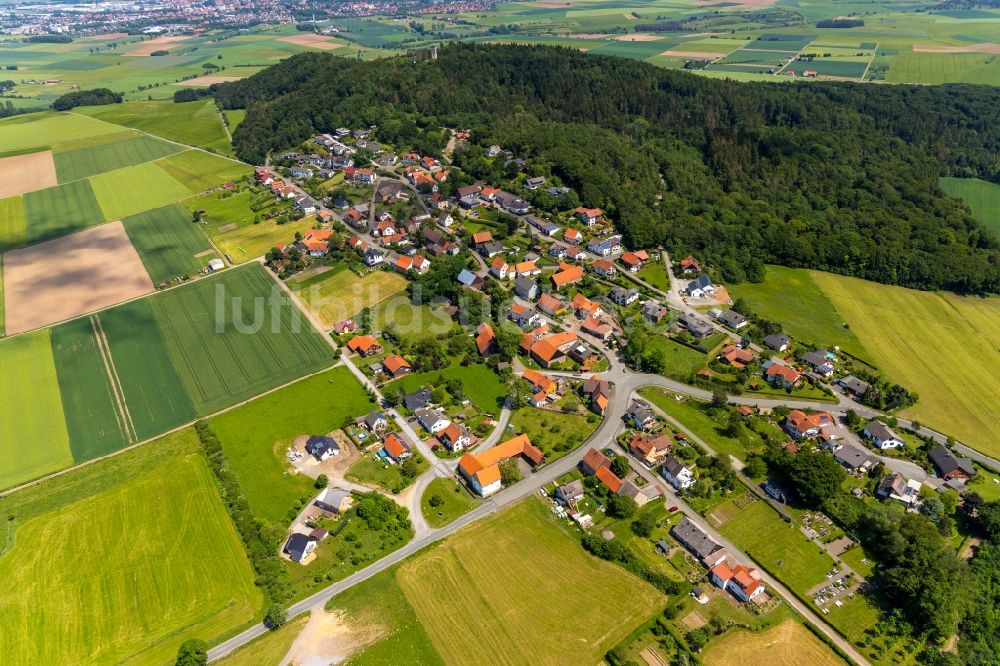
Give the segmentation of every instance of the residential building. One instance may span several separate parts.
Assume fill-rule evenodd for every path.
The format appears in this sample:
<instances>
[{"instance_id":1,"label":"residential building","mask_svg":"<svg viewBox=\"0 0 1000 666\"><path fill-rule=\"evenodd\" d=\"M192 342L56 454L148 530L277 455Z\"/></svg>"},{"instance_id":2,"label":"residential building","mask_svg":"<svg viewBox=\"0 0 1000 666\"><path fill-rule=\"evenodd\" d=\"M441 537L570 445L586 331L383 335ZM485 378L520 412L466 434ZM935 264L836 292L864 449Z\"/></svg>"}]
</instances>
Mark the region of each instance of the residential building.
<instances>
[{"instance_id":1,"label":"residential building","mask_svg":"<svg viewBox=\"0 0 1000 666\"><path fill-rule=\"evenodd\" d=\"M629 252L624 252L619 259L629 272L638 272L644 266L644 262L637 253Z\"/></svg>"},{"instance_id":2,"label":"residential building","mask_svg":"<svg viewBox=\"0 0 1000 666\"><path fill-rule=\"evenodd\" d=\"M699 318L694 314L685 312L680 315L678 319L678 323L683 326L689 334L696 338L701 339L708 337L713 334L715 329L707 322Z\"/></svg>"},{"instance_id":3,"label":"residential building","mask_svg":"<svg viewBox=\"0 0 1000 666\"><path fill-rule=\"evenodd\" d=\"M814 372L824 377L828 377L833 374L835 357L828 350L818 349L806 353L803 357L804 362L811 367Z\"/></svg>"},{"instance_id":4,"label":"residential building","mask_svg":"<svg viewBox=\"0 0 1000 666\"><path fill-rule=\"evenodd\" d=\"M698 261L692 256L688 256L681 260L678 265L679 269L682 274L687 274L701 271L701 267Z\"/></svg>"},{"instance_id":5,"label":"residential building","mask_svg":"<svg viewBox=\"0 0 1000 666\"><path fill-rule=\"evenodd\" d=\"M712 582L723 590L727 590L743 602L749 602L764 592L766 588L760 580L760 576L756 569L737 564L731 568L726 562L721 562L710 570L710 578Z\"/></svg>"},{"instance_id":6,"label":"residential building","mask_svg":"<svg viewBox=\"0 0 1000 666\"><path fill-rule=\"evenodd\" d=\"M378 434L387 431L389 428L389 422L386 416L382 412L374 411L364 417L363 422L364 426L373 434Z\"/></svg>"},{"instance_id":7,"label":"residential building","mask_svg":"<svg viewBox=\"0 0 1000 666\"><path fill-rule=\"evenodd\" d=\"M773 385L783 388L792 388L799 384L801 380L801 373L793 368L778 363L770 360L765 366L764 373L765 379Z\"/></svg>"},{"instance_id":8,"label":"residential building","mask_svg":"<svg viewBox=\"0 0 1000 666\"><path fill-rule=\"evenodd\" d=\"M760 359L753 353L746 349L733 345L729 345L722 350L719 359L722 363L741 369L752 363Z\"/></svg>"},{"instance_id":9,"label":"residential building","mask_svg":"<svg viewBox=\"0 0 1000 666\"><path fill-rule=\"evenodd\" d=\"M622 485L622 479L621 479L611 471L610 467L600 467L595 473L595 477L608 488L611 493L618 494L619 491Z\"/></svg>"},{"instance_id":10,"label":"residential building","mask_svg":"<svg viewBox=\"0 0 1000 666\"><path fill-rule=\"evenodd\" d=\"M621 235L616 235L602 239L592 239L588 244L587 249L596 256L600 256L605 257L620 254L623 250L621 243Z\"/></svg>"},{"instance_id":11,"label":"residential building","mask_svg":"<svg viewBox=\"0 0 1000 666\"><path fill-rule=\"evenodd\" d=\"M967 458L958 458L945 445L940 445L928 451L928 457L936 468L940 477L946 480L955 480L965 483L974 475L975 469L973 462Z\"/></svg>"},{"instance_id":12,"label":"residential building","mask_svg":"<svg viewBox=\"0 0 1000 666\"><path fill-rule=\"evenodd\" d=\"M577 479L565 484L561 485L556 488L555 496L558 501L567 506L571 506L584 497L584 487L581 480Z\"/></svg>"},{"instance_id":13,"label":"residential building","mask_svg":"<svg viewBox=\"0 0 1000 666\"><path fill-rule=\"evenodd\" d=\"M601 468L610 466L610 460L602 452L595 448L590 448L585 455L579 464L580 470L587 475L592 475L596 474L597 470Z\"/></svg>"},{"instance_id":14,"label":"residential building","mask_svg":"<svg viewBox=\"0 0 1000 666\"><path fill-rule=\"evenodd\" d=\"M462 269L456 279L461 285L474 289L481 289L484 283L484 279L469 269Z\"/></svg>"},{"instance_id":15,"label":"residential building","mask_svg":"<svg viewBox=\"0 0 1000 666\"><path fill-rule=\"evenodd\" d=\"M341 451L338 443L330 436L313 435L308 438L305 444L305 450L308 454L312 455L320 462L325 461L332 457L339 455Z\"/></svg>"},{"instance_id":16,"label":"residential building","mask_svg":"<svg viewBox=\"0 0 1000 666\"><path fill-rule=\"evenodd\" d=\"M654 413L646 403L639 401L633 401L625 415L625 419L633 425L636 429L645 431L651 429L658 423L658 419Z\"/></svg>"},{"instance_id":17,"label":"residential building","mask_svg":"<svg viewBox=\"0 0 1000 666\"><path fill-rule=\"evenodd\" d=\"M584 237L583 233L576 229L571 228L567 228L564 233L563 237L566 242L575 245L580 245L584 241Z\"/></svg>"},{"instance_id":18,"label":"residential building","mask_svg":"<svg viewBox=\"0 0 1000 666\"><path fill-rule=\"evenodd\" d=\"M539 326L542 322L541 316L532 307L523 305L515 302L511 306L508 316L513 322L523 329L533 328Z\"/></svg>"},{"instance_id":19,"label":"residential building","mask_svg":"<svg viewBox=\"0 0 1000 666\"><path fill-rule=\"evenodd\" d=\"M635 288L629 289L615 286L609 294L609 299L615 303L623 307L626 307L637 301L639 297L639 293Z\"/></svg>"},{"instance_id":20,"label":"residential building","mask_svg":"<svg viewBox=\"0 0 1000 666\"><path fill-rule=\"evenodd\" d=\"M511 458L520 457L536 468L543 460L543 453L531 443L527 435L522 434L501 444L494 446L481 453L468 453L460 460L458 469L461 475L469 484L472 490L483 497L490 496L501 489L501 473L499 467L500 463Z\"/></svg>"},{"instance_id":21,"label":"residential building","mask_svg":"<svg viewBox=\"0 0 1000 666\"><path fill-rule=\"evenodd\" d=\"M605 259L597 259L592 264L592 269L597 274L606 277L614 277L617 273L617 269L612 261Z\"/></svg>"},{"instance_id":22,"label":"residential building","mask_svg":"<svg viewBox=\"0 0 1000 666\"><path fill-rule=\"evenodd\" d=\"M551 294L543 293L539 298L537 305L538 309L550 316L557 316L566 310L565 302L560 298Z\"/></svg>"},{"instance_id":23,"label":"residential building","mask_svg":"<svg viewBox=\"0 0 1000 666\"><path fill-rule=\"evenodd\" d=\"M717 315L717 320L724 325L734 330L739 330L749 325L748 319L744 316L732 310L725 310Z\"/></svg>"},{"instance_id":24,"label":"residential building","mask_svg":"<svg viewBox=\"0 0 1000 666\"><path fill-rule=\"evenodd\" d=\"M496 278L503 280L513 276L514 273L511 269L511 267L504 258L498 256L491 262L490 271Z\"/></svg>"},{"instance_id":25,"label":"residential building","mask_svg":"<svg viewBox=\"0 0 1000 666\"><path fill-rule=\"evenodd\" d=\"M539 295L539 286L537 281L528 277L522 276L518 276L515 281L514 291L519 296L527 300L534 300Z\"/></svg>"},{"instance_id":26,"label":"residential building","mask_svg":"<svg viewBox=\"0 0 1000 666\"><path fill-rule=\"evenodd\" d=\"M836 422L833 416L827 412L818 412L807 414L800 410L794 409L789 412L786 418L785 426L790 435L796 439L810 438L818 436L822 429L836 424Z\"/></svg>"},{"instance_id":27,"label":"residential building","mask_svg":"<svg viewBox=\"0 0 1000 666\"><path fill-rule=\"evenodd\" d=\"M353 504L353 497L349 491L338 488L324 488L317 496L313 503L317 508L328 513L336 515L340 515L350 509Z\"/></svg>"},{"instance_id":28,"label":"residential building","mask_svg":"<svg viewBox=\"0 0 1000 666\"><path fill-rule=\"evenodd\" d=\"M488 323L484 322L477 327L475 340L478 351L483 356L490 354L496 350L497 340L492 326Z\"/></svg>"},{"instance_id":29,"label":"residential building","mask_svg":"<svg viewBox=\"0 0 1000 666\"><path fill-rule=\"evenodd\" d=\"M504 249L502 243L490 240L477 245L477 252L482 256L488 259L492 258L503 252Z\"/></svg>"},{"instance_id":30,"label":"residential building","mask_svg":"<svg viewBox=\"0 0 1000 666\"><path fill-rule=\"evenodd\" d=\"M878 485L875 492L876 497L898 501L906 506L910 506L914 504L918 501L922 485L920 481L914 480L907 480L901 473L895 473L885 477Z\"/></svg>"},{"instance_id":31,"label":"residential building","mask_svg":"<svg viewBox=\"0 0 1000 666\"><path fill-rule=\"evenodd\" d=\"M383 262L385 258L385 252L379 249L369 247L364 252L363 259L365 264L369 266L374 266Z\"/></svg>"},{"instance_id":32,"label":"residential building","mask_svg":"<svg viewBox=\"0 0 1000 666\"><path fill-rule=\"evenodd\" d=\"M389 433L384 440L381 452L384 456L389 458L396 462L399 462L411 456L412 454L409 447L394 433Z\"/></svg>"},{"instance_id":33,"label":"residential building","mask_svg":"<svg viewBox=\"0 0 1000 666\"><path fill-rule=\"evenodd\" d=\"M551 275L552 287L557 290L563 287L581 280L584 275L584 270L582 266L572 266L564 263L560 263L559 269Z\"/></svg>"},{"instance_id":34,"label":"residential building","mask_svg":"<svg viewBox=\"0 0 1000 666\"><path fill-rule=\"evenodd\" d=\"M852 445L845 445L838 449L834 454L834 458L850 471L857 473L867 472L879 461L866 451Z\"/></svg>"},{"instance_id":35,"label":"residential building","mask_svg":"<svg viewBox=\"0 0 1000 666\"><path fill-rule=\"evenodd\" d=\"M702 275L691 281L685 289L685 293L690 297L695 298L702 298L715 294L715 286L708 275Z\"/></svg>"},{"instance_id":36,"label":"residential building","mask_svg":"<svg viewBox=\"0 0 1000 666\"><path fill-rule=\"evenodd\" d=\"M840 384L843 388L855 398L858 399L862 398L867 393L869 386L869 384L851 375L838 379L836 383Z\"/></svg>"},{"instance_id":37,"label":"residential building","mask_svg":"<svg viewBox=\"0 0 1000 666\"><path fill-rule=\"evenodd\" d=\"M524 188L528 190L534 190L544 185L546 181L544 177L539 176L526 179L524 183Z\"/></svg>"},{"instance_id":38,"label":"residential building","mask_svg":"<svg viewBox=\"0 0 1000 666\"><path fill-rule=\"evenodd\" d=\"M592 301L582 294L582 292L578 292L571 301L571 305L575 312L577 318L596 317L601 317L604 313L599 303Z\"/></svg>"},{"instance_id":39,"label":"residential building","mask_svg":"<svg viewBox=\"0 0 1000 666\"><path fill-rule=\"evenodd\" d=\"M427 408L415 410L415 415L419 423L430 433L435 434L445 429L452 422L443 416L439 410Z\"/></svg>"},{"instance_id":40,"label":"residential building","mask_svg":"<svg viewBox=\"0 0 1000 666\"><path fill-rule=\"evenodd\" d=\"M599 222L604 212L600 209L595 209L579 207L574 210L575 216L588 226L593 226Z\"/></svg>"},{"instance_id":41,"label":"residential building","mask_svg":"<svg viewBox=\"0 0 1000 666\"><path fill-rule=\"evenodd\" d=\"M661 304L652 300L650 300L645 302L642 308L642 313L646 320L654 324L659 324L669 313L668 308Z\"/></svg>"},{"instance_id":42,"label":"residential building","mask_svg":"<svg viewBox=\"0 0 1000 666\"><path fill-rule=\"evenodd\" d=\"M437 439L451 452L457 452L463 450L471 444L471 436L467 428L460 424L452 423L438 434Z\"/></svg>"},{"instance_id":43,"label":"residential building","mask_svg":"<svg viewBox=\"0 0 1000 666\"><path fill-rule=\"evenodd\" d=\"M366 335L359 335L351 338L347 345L348 349L364 357L366 357L382 352L381 344L373 337Z\"/></svg>"},{"instance_id":44,"label":"residential building","mask_svg":"<svg viewBox=\"0 0 1000 666\"><path fill-rule=\"evenodd\" d=\"M412 412L425 408L431 403L432 397L430 389L425 386L412 393L403 395L403 403L406 408Z\"/></svg>"},{"instance_id":45,"label":"residential building","mask_svg":"<svg viewBox=\"0 0 1000 666\"><path fill-rule=\"evenodd\" d=\"M865 437L882 450L905 447L905 443L894 431L881 421L877 420L872 420L864 428L863 433Z\"/></svg>"},{"instance_id":46,"label":"residential building","mask_svg":"<svg viewBox=\"0 0 1000 666\"><path fill-rule=\"evenodd\" d=\"M648 467L654 467L662 462L668 456L672 443L670 437L666 435L661 435L651 436L643 434L634 434L629 444L629 452L636 458Z\"/></svg>"},{"instance_id":47,"label":"residential building","mask_svg":"<svg viewBox=\"0 0 1000 666\"><path fill-rule=\"evenodd\" d=\"M727 559L728 554L724 548L712 539L700 528L692 522L689 518L685 517L669 531L671 535L694 555L703 564L708 567L713 567Z\"/></svg>"},{"instance_id":48,"label":"residential building","mask_svg":"<svg viewBox=\"0 0 1000 666\"><path fill-rule=\"evenodd\" d=\"M306 559L312 554L317 545L317 540L309 535L298 533L292 533L286 541L283 551L289 556L291 560L303 565Z\"/></svg>"},{"instance_id":49,"label":"residential building","mask_svg":"<svg viewBox=\"0 0 1000 666\"><path fill-rule=\"evenodd\" d=\"M515 264L515 270L517 275L520 276L530 277L538 275L541 273L541 269L539 269L534 261L523 261Z\"/></svg>"},{"instance_id":50,"label":"residential building","mask_svg":"<svg viewBox=\"0 0 1000 666\"><path fill-rule=\"evenodd\" d=\"M564 358L577 339L576 332L566 331L548 335L529 345L530 356L543 367L550 367ZM522 348L526 341L522 338Z\"/></svg>"},{"instance_id":51,"label":"residential building","mask_svg":"<svg viewBox=\"0 0 1000 666\"><path fill-rule=\"evenodd\" d=\"M383 364L389 375L393 378L397 378L412 371L411 365L402 357L398 355L389 355L383 360Z\"/></svg>"},{"instance_id":52,"label":"residential building","mask_svg":"<svg viewBox=\"0 0 1000 666\"><path fill-rule=\"evenodd\" d=\"M782 353L788 349L790 342L789 336L783 333L771 334L765 337L763 341L765 345L774 350Z\"/></svg>"},{"instance_id":53,"label":"residential building","mask_svg":"<svg viewBox=\"0 0 1000 666\"><path fill-rule=\"evenodd\" d=\"M695 481L692 470L679 461L671 455L667 455L664 459L661 469L661 475L672 485L679 490L687 489L694 485Z\"/></svg>"},{"instance_id":54,"label":"residential building","mask_svg":"<svg viewBox=\"0 0 1000 666\"><path fill-rule=\"evenodd\" d=\"M607 380L601 379L596 375L592 375L589 379L584 380L582 388L583 395L587 397L589 406L591 410L600 415L604 414L609 404L610 398L610 386Z\"/></svg>"},{"instance_id":55,"label":"residential building","mask_svg":"<svg viewBox=\"0 0 1000 666\"><path fill-rule=\"evenodd\" d=\"M526 380L531 387L532 395L530 401L533 406L538 407L544 405L550 396L554 394L557 389L557 382L543 373L530 369L526 369L522 374L522 378Z\"/></svg>"}]
</instances>

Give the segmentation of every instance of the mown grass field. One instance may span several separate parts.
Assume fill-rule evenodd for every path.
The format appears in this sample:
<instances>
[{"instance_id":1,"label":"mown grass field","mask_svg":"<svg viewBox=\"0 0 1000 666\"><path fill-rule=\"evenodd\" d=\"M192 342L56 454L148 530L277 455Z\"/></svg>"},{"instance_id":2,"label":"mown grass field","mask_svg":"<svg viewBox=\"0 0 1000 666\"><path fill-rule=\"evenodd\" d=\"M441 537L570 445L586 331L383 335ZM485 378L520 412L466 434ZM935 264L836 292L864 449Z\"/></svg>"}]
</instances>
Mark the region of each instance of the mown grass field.
<instances>
[{"instance_id":1,"label":"mown grass field","mask_svg":"<svg viewBox=\"0 0 1000 666\"><path fill-rule=\"evenodd\" d=\"M210 425L217 435L255 515L266 521L282 521L294 503L304 495L315 492L312 480L304 476L288 474L284 451L294 438L301 435L325 434L342 426L345 418L364 415L376 407L347 368L339 367L283 388L211 419Z\"/></svg>"},{"instance_id":2,"label":"mown grass field","mask_svg":"<svg viewBox=\"0 0 1000 666\"><path fill-rule=\"evenodd\" d=\"M804 343L825 346L839 345L845 351L864 360L870 360L867 352L854 330L845 327L846 319L815 279L815 273L806 270L767 265L765 281L758 283L747 283L730 286L730 292L734 297L746 299L754 311L764 318L781 323L784 330Z\"/></svg>"},{"instance_id":3,"label":"mown grass field","mask_svg":"<svg viewBox=\"0 0 1000 666\"><path fill-rule=\"evenodd\" d=\"M568 414L526 406L518 409L512 414L510 423L514 425L514 432L527 434L533 444L542 450L549 462L569 452L584 442L597 427L599 420L591 421L587 415L577 414Z\"/></svg>"},{"instance_id":4,"label":"mown grass field","mask_svg":"<svg viewBox=\"0 0 1000 666\"><path fill-rule=\"evenodd\" d=\"M790 619L761 633L738 631L731 632L707 649L703 656L705 663L715 666L741 666L764 663L776 666L793 666L806 663L816 666L843 666L847 663L821 641L799 621Z\"/></svg>"},{"instance_id":5,"label":"mown grass field","mask_svg":"<svg viewBox=\"0 0 1000 666\"><path fill-rule=\"evenodd\" d=\"M962 199L971 210L974 217L982 224L1000 234L1000 185L974 178L958 178L944 177L940 179L940 187L949 195Z\"/></svg>"},{"instance_id":6,"label":"mown grass field","mask_svg":"<svg viewBox=\"0 0 1000 666\"><path fill-rule=\"evenodd\" d=\"M382 330L391 322L397 332L404 335L424 335L446 333L457 325L445 308L433 308L427 305L413 305L407 295L402 292L379 303L373 310L373 326L377 329Z\"/></svg>"},{"instance_id":7,"label":"mown grass field","mask_svg":"<svg viewBox=\"0 0 1000 666\"><path fill-rule=\"evenodd\" d=\"M5 497L5 512L15 517L4 534L5 551L0 557L0 574L8 589L0 598L0 648L5 664L77 663L100 664L147 664L173 661L179 644L187 638L212 639L254 618L263 602L252 571L192 431L185 430L150 445Z\"/></svg>"},{"instance_id":8,"label":"mown grass field","mask_svg":"<svg viewBox=\"0 0 1000 666\"><path fill-rule=\"evenodd\" d=\"M0 200L0 252L19 247L25 243L27 232L23 196L15 196Z\"/></svg>"},{"instance_id":9,"label":"mown grass field","mask_svg":"<svg viewBox=\"0 0 1000 666\"><path fill-rule=\"evenodd\" d=\"M151 300L156 319L164 335L169 353L198 414L216 411L330 364L333 352L261 266L253 265L164 292Z\"/></svg>"},{"instance_id":10,"label":"mown grass field","mask_svg":"<svg viewBox=\"0 0 1000 666\"><path fill-rule=\"evenodd\" d=\"M917 405L905 411L904 415L952 436L990 455L1000 455L1000 443L995 436L1000 407L1000 299L957 296L949 293L923 292L822 273L812 273L813 278L850 325L878 367L889 377L920 395Z\"/></svg>"},{"instance_id":11,"label":"mown grass field","mask_svg":"<svg viewBox=\"0 0 1000 666\"><path fill-rule=\"evenodd\" d=\"M53 154L60 183L86 178L94 175L156 160L181 151L183 147L144 135L139 135L117 142L92 146Z\"/></svg>"},{"instance_id":12,"label":"mown grass field","mask_svg":"<svg viewBox=\"0 0 1000 666\"><path fill-rule=\"evenodd\" d=\"M557 527L544 504L533 499L516 504L496 516L456 534L438 546L401 565L396 579L441 658L448 664L466 664L470 654L480 655L491 663L565 664L599 662L605 652L661 607L667 598L616 566L588 555L568 533ZM569 612L550 612L556 608L573 609Z\"/></svg>"},{"instance_id":13,"label":"mown grass field","mask_svg":"<svg viewBox=\"0 0 1000 666\"><path fill-rule=\"evenodd\" d=\"M76 114L63 114L52 112L45 112L37 114L29 114L0 120L0 144L4 151L17 151L32 148L40 149L56 143L84 139L104 134L118 133L122 128Z\"/></svg>"},{"instance_id":14,"label":"mown grass field","mask_svg":"<svg viewBox=\"0 0 1000 666\"><path fill-rule=\"evenodd\" d=\"M0 487L10 487L71 465L73 461L62 405L48 330L44 329L0 342Z\"/></svg>"},{"instance_id":15,"label":"mown grass field","mask_svg":"<svg viewBox=\"0 0 1000 666\"><path fill-rule=\"evenodd\" d=\"M465 367L456 361L449 366L440 370L406 375L392 385L401 385L404 391L413 392L427 385L441 386L449 379L459 379L468 398L476 408L485 413L498 414L507 393L507 387L492 369L482 364L471 364Z\"/></svg>"},{"instance_id":16,"label":"mown grass field","mask_svg":"<svg viewBox=\"0 0 1000 666\"><path fill-rule=\"evenodd\" d=\"M252 168L245 164L197 150L189 150L166 157L157 161L157 165L188 189L192 193L199 193L225 182L237 179L250 173Z\"/></svg>"},{"instance_id":17,"label":"mown grass field","mask_svg":"<svg viewBox=\"0 0 1000 666\"><path fill-rule=\"evenodd\" d=\"M747 443L724 435L725 424L717 421L704 409L704 404L689 398L679 401L675 400L672 395L655 388L641 389L640 394L672 417L685 428L718 453L729 455L744 461L749 451L762 449L763 443L759 437L749 434Z\"/></svg>"},{"instance_id":18,"label":"mown grass field","mask_svg":"<svg viewBox=\"0 0 1000 666\"><path fill-rule=\"evenodd\" d=\"M373 307L406 289L406 279L395 273L383 271L372 271L361 277L349 270L343 269L326 272L300 282L290 282L288 285L319 320L324 328L330 329L339 321L353 317L366 307Z\"/></svg>"},{"instance_id":19,"label":"mown grass field","mask_svg":"<svg viewBox=\"0 0 1000 666\"><path fill-rule=\"evenodd\" d=\"M188 145L204 148L231 155L231 148L213 99L178 103L170 101L137 101L107 106L81 107L76 111L107 122L140 130L150 134Z\"/></svg>"},{"instance_id":20,"label":"mown grass field","mask_svg":"<svg viewBox=\"0 0 1000 666\"><path fill-rule=\"evenodd\" d=\"M29 193L23 196L26 224L25 241L30 244L62 236L107 221L89 180L80 180L61 185Z\"/></svg>"},{"instance_id":21,"label":"mown grass field","mask_svg":"<svg viewBox=\"0 0 1000 666\"><path fill-rule=\"evenodd\" d=\"M435 478L428 485L421 499L421 507L423 515L431 527L441 527L453 521L476 507L478 503L472 497L458 482L450 478ZM442 501L436 506L431 506L431 500L435 496Z\"/></svg>"},{"instance_id":22,"label":"mown grass field","mask_svg":"<svg viewBox=\"0 0 1000 666\"><path fill-rule=\"evenodd\" d=\"M211 244L183 206L174 204L125 217L122 221L130 240L137 251L152 281L156 284L166 280L195 273L212 258L216 256L213 251L210 256L195 256L211 249Z\"/></svg>"},{"instance_id":23,"label":"mown grass field","mask_svg":"<svg viewBox=\"0 0 1000 666\"><path fill-rule=\"evenodd\" d=\"M805 596L815 586L826 581L826 573L834 568L834 561L814 542L809 540L795 524L785 523L777 513L765 502L758 500L737 511L722 508L718 509L734 517L717 529L731 540L770 573L799 594Z\"/></svg>"},{"instance_id":24,"label":"mown grass field","mask_svg":"<svg viewBox=\"0 0 1000 666\"><path fill-rule=\"evenodd\" d=\"M243 263L264 255L276 245L286 245L294 242L296 232L304 233L316 226L315 216L309 216L280 225L272 220L263 221L258 224L249 224L212 236L213 242L235 263ZM291 288L294 283L288 283Z\"/></svg>"}]
</instances>

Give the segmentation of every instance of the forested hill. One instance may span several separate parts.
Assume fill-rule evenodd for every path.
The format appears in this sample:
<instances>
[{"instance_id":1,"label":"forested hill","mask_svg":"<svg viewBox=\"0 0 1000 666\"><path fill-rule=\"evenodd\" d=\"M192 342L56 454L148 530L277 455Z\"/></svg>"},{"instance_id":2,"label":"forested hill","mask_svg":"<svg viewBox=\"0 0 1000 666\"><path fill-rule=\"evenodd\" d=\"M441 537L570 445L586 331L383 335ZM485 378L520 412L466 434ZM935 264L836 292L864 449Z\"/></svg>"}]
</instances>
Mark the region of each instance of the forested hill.
<instances>
[{"instance_id":1,"label":"forested hill","mask_svg":"<svg viewBox=\"0 0 1000 666\"><path fill-rule=\"evenodd\" d=\"M1000 183L1000 89L975 86L902 86L813 82L801 85L745 84L714 80L621 58L595 56L561 48L456 44L442 48L438 60L413 63L408 57L362 63L317 52L298 55L242 81L212 88L223 108L249 108L233 139L238 156L259 164L268 152L292 147L313 134L343 126L379 125L379 138L431 152L441 147L440 126L470 127L478 145L500 144L527 158L532 173L553 173L578 192L584 205L606 209L632 246L662 245L711 260L726 280L758 279L766 262L817 268L911 287L969 292L1000 292L1000 239L971 219L959 202L944 195L936 185L939 175L973 176ZM460 161L472 176L487 177L495 167L470 154Z\"/></svg>"}]
</instances>

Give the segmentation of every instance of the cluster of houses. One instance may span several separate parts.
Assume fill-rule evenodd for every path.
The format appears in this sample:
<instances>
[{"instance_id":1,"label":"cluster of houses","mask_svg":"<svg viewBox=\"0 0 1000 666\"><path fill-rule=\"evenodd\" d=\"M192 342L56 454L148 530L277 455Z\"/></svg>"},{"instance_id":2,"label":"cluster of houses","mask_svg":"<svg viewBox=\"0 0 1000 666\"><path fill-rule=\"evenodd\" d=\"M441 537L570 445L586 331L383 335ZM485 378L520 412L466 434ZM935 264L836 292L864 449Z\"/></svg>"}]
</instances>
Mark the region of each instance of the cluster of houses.
<instances>
[{"instance_id":1,"label":"cluster of houses","mask_svg":"<svg viewBox=\"0 0 1000 666\"><path fill-rule=\"evenodd\" d=\"M594 477L599 481L613 494L631 498L641 507L661 496L659 489L651 486L643 487L638 486L631 480L619 478L611 469L611 459L599 450L591 447L578 465L583 474Z\"/></svg>"},{"instance_id":2,"label":"cluster of houses","mask_svg":"<svg viewBox=\"0 0 1000 666\"><path fill-rule=\"evenodd\" d=\"M300 515L298 521L292 526L291 531L282 548L282 553L292 561L302 565L307 565L315 559L314 553L319 543L328 538L329 534L326 529L318 525L319 521L337 518L353 506L353 497L349 491L338 488L324 488Z\"/></svg>"},{"instance_id":3,"label":"cluster of houses","mask_svg":"<svg viewBox=\"0 0 1000 666\"><path fill-rule=\"evenodd\" d=\"M671 529L670 534L708 569L711 582L722 590L728 591L742 602L761 601L766 588L758 571L735 561L728 552L689 519L685 517ZM671 548L663 542L659 547L664 553Z\"/></svg>"},{"instance_id":4,"label":"cluster of houses","mask_svg":"<svg viewBox=\"0 0 1000 666\"><path fill-rule=\"evenodd\" d=\"M329 222L332 217L325 211L320 211L320 206L313 198L300 192L295 186L276 177L267 169L258 166L255 170L255 179L258 184L269 188L272 194L279 199L288 200L293 200L297 210L304 215L318 214L322 212L322 221Z\"/></svg>"},{"instance_id":5,"label":"cluster of houses","mask_svg":"<svg viewBox=\"0 0 1000 666\"><path fill-rule=\"evenodd\" d=\"M499 491L502 487L502 482L500 466L505 460L522 459L534 469L542 463L544 458L542 451L533 445L525 433L478 453L467 453L460 459L458 469L461 476L468 484L472 491L482 497L487 497Z\"/></svg>"},{"instance_id":6,"label":"cluster of houses","mask_svg":"<svg viewBox=\"0 0 1000 666\"><path fill-rule=\"evenodd\" d=\"M368 366L374 375L384 375L391 379L395 379L412 372L412 366L405 358L396 354L390 354L377 363ZM368 335L355 335L347 343L347 348L353 352L364 358L382 353L382 345L375 337Z\"/></svg>"},{"instance_id":7,"label":"cluster of houses","mask_svg":"<svg viewBox=\"0 0 1000 666\"><path fill-rule=\"evenodd\" d=\"M660 427L660 422L648 403L640 400L634 400L627 410L624 418L636 431L629 444L629 452L647 467L654 468L658 466L661 476L677 490L685 490L691 488L696 481L693 470L684 464L670 453L672 444L668 436L651 434Z\"/></svg>"}]
</instances>

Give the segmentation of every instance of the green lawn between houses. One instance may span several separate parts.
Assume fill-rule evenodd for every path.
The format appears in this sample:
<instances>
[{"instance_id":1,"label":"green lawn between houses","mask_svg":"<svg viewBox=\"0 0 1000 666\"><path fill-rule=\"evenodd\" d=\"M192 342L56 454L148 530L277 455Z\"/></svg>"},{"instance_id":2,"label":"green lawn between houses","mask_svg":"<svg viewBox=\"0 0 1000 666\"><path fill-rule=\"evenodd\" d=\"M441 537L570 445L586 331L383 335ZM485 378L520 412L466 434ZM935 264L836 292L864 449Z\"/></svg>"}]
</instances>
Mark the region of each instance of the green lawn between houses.
<instances>
[{"instance_id":1,"label":"green lawn between houses","mask_svg":"<svg viewBox=\"0 0 1000 666\"><path fill-rule=\"evenodd\" d=\"M421 499L421 506L423 514L428 523L432 527L441 527L470 511L477 506L477 501L457 482L451 478L435 478L428 485ZM431 502L432 498L438 498L442 501L434 507Z\"/></svg>"},{"instance_id":2,"label":"green lawn between houses","mask_svg":"<svg viewBox=\"0 0 1000 666\"><path fill-rule=\"evenodd\" d=\"M413 392L426 385L443 386L443 380L455 378L460 379L467 397L474 406L485 414L498 415L507 394L507 387L493 370L484 364L471 364L464 367L455 359L449 367L439 370L407 375L389 386L394 387L398 384L408 393Z\"/></svg>"},{"instance_id":3,"label":"green lawn between houses","mask_svg":"<svg viewBox=\"0 0 1000 666\"><path fill-rule=\"evenodd\" d=\"M4 498L5 514L15 517L2 532L0 574L8 589L0 598L0 653L10 666L63 663L114 664L166 663L174 659L180 642L188 638L212 640L257 617L263 601L241 543L218 494L193 430L183 430L147 446L52 479Z\"/></svg>"}]
</instances>

